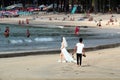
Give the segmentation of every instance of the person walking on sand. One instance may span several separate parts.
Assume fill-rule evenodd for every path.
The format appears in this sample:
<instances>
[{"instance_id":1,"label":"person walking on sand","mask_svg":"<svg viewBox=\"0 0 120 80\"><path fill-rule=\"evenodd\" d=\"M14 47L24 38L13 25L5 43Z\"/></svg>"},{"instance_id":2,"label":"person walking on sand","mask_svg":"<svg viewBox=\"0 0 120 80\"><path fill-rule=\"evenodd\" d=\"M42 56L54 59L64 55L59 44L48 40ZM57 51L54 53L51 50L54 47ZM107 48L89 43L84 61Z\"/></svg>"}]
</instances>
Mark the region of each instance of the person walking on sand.
<instances>
[{"instance_id":1,"label":"person walking on sand","mask_svg":"<svg viewBox=\"0 0 120 80\"><path fill-rule=\"evenodd\" d=\"M78 66L81 66L82 62L82 56L86 57L84 47L83 39L81 38L79 38L79 43L77 43L74 49L74 53L76 53L77 63Z\"/></svg>"},{"instance_id":2,"label":"person walking on sand","mask_svg":"<svg viewBox=\"0 0 120 80\"><path fill-rule=\"evenodd\" d=\"M72 62L76 63L76 60L73 59L71 54L67 51L66 47L68 46L67 43L66 39L65 38L64 36L62 39L61 46L60 50L61 48L61 50L59 63L60 62Z\"/></svg>"},{"instance_id":3,"label":"person walking on sand","mask_svg":"<svg viewBox=\"0 0 120 80\"><path fill-rule=\"evenodd\" d=\"M61 47L60 50L61 50L60 57L61 62L65 62L64 59L65 61L64 53L63 55L62 49L66 48L67 46L67 42L65 38L66 37L62 37Z\"/></svg>"}]
</instances>

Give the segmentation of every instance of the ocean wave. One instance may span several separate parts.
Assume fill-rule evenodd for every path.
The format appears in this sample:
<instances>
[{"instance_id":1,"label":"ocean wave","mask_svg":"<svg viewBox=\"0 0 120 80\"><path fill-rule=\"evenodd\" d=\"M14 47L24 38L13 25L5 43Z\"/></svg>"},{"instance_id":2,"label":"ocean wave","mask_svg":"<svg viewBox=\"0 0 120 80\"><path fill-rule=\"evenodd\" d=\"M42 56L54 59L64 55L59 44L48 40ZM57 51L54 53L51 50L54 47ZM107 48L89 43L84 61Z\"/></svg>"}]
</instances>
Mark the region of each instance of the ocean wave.
<instances>
[{"instance_id":1,"label":"ocean wave","mask_svg":"<svg viewBox=\"0 0 120 80\"><path fill-rule=\"evenodd\" d=\"M18 44L27 43L38 42L42 42L53 41L53 38L35 38L33 39L16 39L10 40L8 41L12 44Z\"/></svg>"},{"instance_id":2,"label":"ocean wave","mask_svg":"<svg viewBox=\"0 0 120 80\"><path fill-rule=\"evenodd\" d=\"M25 39L24 41L29 43L34 42L30 39Z\"/></svg>"},{"instance_id":3,"label":"ocean wave","mask_svg":"<svg viewBox=\"0 0 120 80\"><path fill-rule=\"evenodd\" d=\"M10 40L10 43L14 44L23 43L23 40Z\"/></svg>"},{"instance_id":4,"label":"ocean wave","mask_svg":"<svg viewBox=\"0 0 120 80\"><path fill-rule=\"evenodd\" d=\"M43 41L41 42L46 41L53 41L53 38L35 38L34 40L38 42L40 42Z\"/></svg>"}]
</instances>

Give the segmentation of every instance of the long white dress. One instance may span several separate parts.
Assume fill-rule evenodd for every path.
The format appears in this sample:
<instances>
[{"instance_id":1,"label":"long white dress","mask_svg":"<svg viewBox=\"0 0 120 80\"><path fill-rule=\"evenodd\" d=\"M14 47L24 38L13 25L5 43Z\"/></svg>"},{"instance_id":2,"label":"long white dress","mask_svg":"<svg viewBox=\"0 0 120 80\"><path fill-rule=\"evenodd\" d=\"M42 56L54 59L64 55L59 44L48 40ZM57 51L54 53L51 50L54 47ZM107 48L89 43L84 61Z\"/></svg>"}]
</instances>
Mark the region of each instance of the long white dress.
<instances>
[{"instance_id":1,"label":"long white dress","mask_svg":"<svg viewBox=\"0 0 120 80\"><path fill-rule=\"evenodd\" d=\"M73 59L72 55L70 55L70 54L66 49L66 48L68 45L67 46L67 42L64 36L63 39L63 40L61 44L61 53L63 54L65 61L63 62L72 62L76 63L76 61L77 60ZM58 62L61 62L61 60L58 60Z\"/></svg>"},{"instance_id":2,"label":"long white dress","mask_svg":"<svg viewBox=\"0 0 120 80\"><path fill-rule=\"evenodd\" d=\"M67 48L63 48L62 51L63 54L66 61L68 62L72 62L76 63L76 61L70 54L66 49Z\"/></svg>"}]
</instances>

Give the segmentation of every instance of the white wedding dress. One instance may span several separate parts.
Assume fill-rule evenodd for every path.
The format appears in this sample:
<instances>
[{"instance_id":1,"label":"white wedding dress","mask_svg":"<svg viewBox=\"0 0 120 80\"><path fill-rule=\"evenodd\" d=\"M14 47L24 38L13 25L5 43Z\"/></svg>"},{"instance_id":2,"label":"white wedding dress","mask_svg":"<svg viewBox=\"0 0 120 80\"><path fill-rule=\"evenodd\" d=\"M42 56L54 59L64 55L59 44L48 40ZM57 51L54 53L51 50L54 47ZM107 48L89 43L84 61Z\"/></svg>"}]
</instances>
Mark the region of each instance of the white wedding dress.
<instances>
[{"instance_id":1,"label":"white wedding dress","mask_svg":"<svg viewBox=\"0 0 120 80\"><path fill-rule=\"evenodd\" d=\"M65 61L62 61L63 62L72 62L76 63L76 62L75 58L74 60L71 54L66 50L67 45L68 47L67 42L65 37L63 37L61 45L61 51L64 57ZM62 62L60 61L62 60L58 60L58 62Z\"/></svg>"},{"instance_id":2,"label":"white wedding dress","mask_svg":"<svg viewBox=\"0 0 120 80\"><path fill-rule=\"evenodd\" d=\"M67 62L72 62L76 63L76 61L66 49L67 48L63 48L62 51L63 54L66 61Z\"/></svg>"}]
</instances>

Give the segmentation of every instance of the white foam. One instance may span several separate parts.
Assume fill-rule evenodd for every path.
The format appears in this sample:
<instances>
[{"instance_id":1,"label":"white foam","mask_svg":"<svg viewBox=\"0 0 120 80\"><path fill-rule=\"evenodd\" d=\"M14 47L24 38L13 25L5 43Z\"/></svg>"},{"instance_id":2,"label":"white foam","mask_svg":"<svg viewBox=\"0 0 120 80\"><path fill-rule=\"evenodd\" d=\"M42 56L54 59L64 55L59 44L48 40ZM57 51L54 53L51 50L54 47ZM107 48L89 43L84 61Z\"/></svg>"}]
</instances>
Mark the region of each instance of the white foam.
<instances>
[{"instance_id":1,"label":"white foam","mask_svg":"<svg viewBox=\"0 0 120 80\"><path fill-rule=\"evenodd\" d=\"M15 44L19 43L23 43L23 40L10 40L10 43Z\"/></svg>"},{"instance_id":2,"label":"white foam","mask_svg":"<svg viewBox=\"0 0 120 80\"><path fill-rule=\"evenodd\" d=\"M35 38L34 40L38 42L45 41L53 41L53 39L51 38Z\"/></svg>"},{"instance_id":3,"label":"white foam","mask_svg":"<svg viewBox=\"0 0 120 80\"><path fill-rule=\"evenodd\" d=\"M23 41L30 43L33 41L30 39L26 39Z\"/></svg>"},{"instance_id":4,"label":"white foam","mask_svg":"<svg viewBox=\"0 0 120 80\"><path fill-rule=\"evenodd\" d=\"M120 34L120 32L117 32L117 34Z\"/></svg>"},{"instance_id":5,"label":"white foam","mask_svg":"<svg viewBox=\"0 0 120 80\"><path fill-rule=\"evenodd\" d=\"M56 26L59 28L64 28L64 26Z\"/></svg>"}]
</instances>

